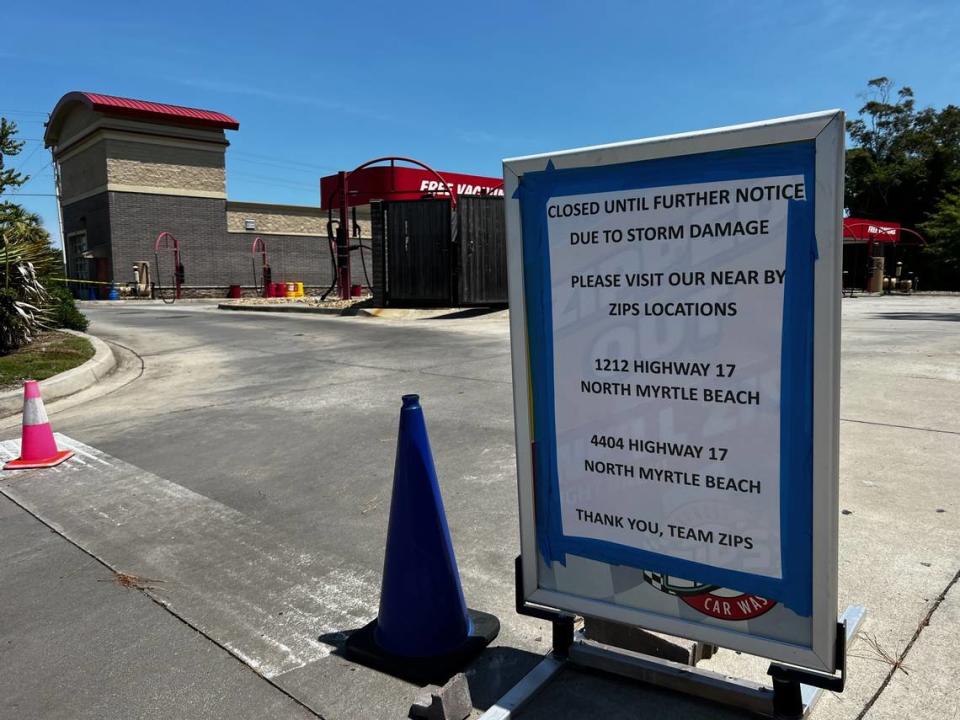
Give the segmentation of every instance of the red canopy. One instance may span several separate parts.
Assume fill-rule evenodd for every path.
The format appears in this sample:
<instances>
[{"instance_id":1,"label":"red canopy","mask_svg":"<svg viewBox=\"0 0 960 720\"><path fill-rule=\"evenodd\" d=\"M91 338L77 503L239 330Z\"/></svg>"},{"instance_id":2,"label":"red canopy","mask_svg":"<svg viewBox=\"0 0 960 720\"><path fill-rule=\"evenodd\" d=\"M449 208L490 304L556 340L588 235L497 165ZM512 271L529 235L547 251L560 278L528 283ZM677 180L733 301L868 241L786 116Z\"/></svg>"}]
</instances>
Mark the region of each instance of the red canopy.
<instances>
[{"instance_id":1,"label":"red canopy","mask_svg":"<svg viewBox=\"0 0 960 720\"><path fill-rule=\"evenodd\" d=\"M417 200L427 194L447 196L447 187L432 173L425 169L395 165L375 165L351 173L348 179L348 204L352 206L367 204L372 200ZM456 195L503 195L503 180L499 178L440 171L439 174ZM330 205L337 207L339 203L336 193L338 189L338 175L330 175L321 178L321 207L326 208Z\"/></svg>"},{"instance_id":2,"label":"red canopy","mask_svg":"<svg viewBox=\"0 0 960 720\"><path fill-rule=\"evenodd\" d=\"M901 224L894 222L864 219L863 218L844 218L844 237L864 241L890 242L895 243L901 240Z\"/></svg>"}]
</instances>

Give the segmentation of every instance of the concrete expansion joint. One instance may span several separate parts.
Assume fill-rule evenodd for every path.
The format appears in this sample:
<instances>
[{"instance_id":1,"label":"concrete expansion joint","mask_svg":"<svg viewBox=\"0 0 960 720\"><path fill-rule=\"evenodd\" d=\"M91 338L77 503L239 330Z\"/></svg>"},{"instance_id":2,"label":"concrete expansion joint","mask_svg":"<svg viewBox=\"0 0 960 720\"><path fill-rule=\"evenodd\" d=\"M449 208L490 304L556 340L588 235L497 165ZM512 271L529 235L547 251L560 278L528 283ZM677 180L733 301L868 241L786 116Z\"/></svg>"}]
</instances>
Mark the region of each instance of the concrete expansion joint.
<instances>
[{"instance_id":1,"label":"concrete expansion joint","mask_svg":"<svg viewBox=\"0 0 960 720\"><path fill-rule=\"evenodd\" d=\"M876 421L872 421L847 418L840 418L841 422L846 422L886 427L897 429L914 430L914 431L935 433L955 435L960 435L960 431L904 425L900 424L887 423Z\"/></svg>"},{"instance_id":2,"label":"concrete expansion joint","mask_svg":"<svg viewBox=\"0 0 960 720\"><path fill-rule=\"evenodd\" d=\"M925 615L919 623L911 638L901 653L890 662L890 667L881 684L870 698L854 720L864 720L869 712L893 679L898 670L906 672L903 668L904 662L913 647L923 632L929 625L934 615L952 589L960 580L960 570L958 570L933 602Z\"/></svg>"}]
</instances>

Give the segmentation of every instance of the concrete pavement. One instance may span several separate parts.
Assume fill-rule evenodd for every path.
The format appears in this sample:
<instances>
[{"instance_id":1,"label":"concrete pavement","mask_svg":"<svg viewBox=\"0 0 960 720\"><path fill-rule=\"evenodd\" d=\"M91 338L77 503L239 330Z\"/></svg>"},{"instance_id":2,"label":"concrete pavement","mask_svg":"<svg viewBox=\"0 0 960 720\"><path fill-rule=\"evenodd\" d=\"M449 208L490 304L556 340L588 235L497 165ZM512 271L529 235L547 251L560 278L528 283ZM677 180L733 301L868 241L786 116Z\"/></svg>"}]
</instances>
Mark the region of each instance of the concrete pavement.
<instances>
[{"instance_id":1,"label":"concrete pavement","mask_svg":"<svg viewBox=\"0 0 960 720\"><path fill-rule=\"evenodd\" d=\"M112 572L5 498L0 496L0 546L2 550L0 657L0 717L57 720L129 720L133 718L166 718L184 720L199 718L315 718L314 714L276 688L267 685L256 673L135 589L119 586Z\"/></svg>"},{"instance_id":2,"label":"concrete pavement","mask_svg":"<svg viewBox=\"0 0 960 720\"><path fill-rule=\"evenodd\" d=\"M193 307L132 307L104 308L109 325L94 311L94 332L140 351L145 367L142 378L103 398L57 412L57 404L49 406L57 428L169 481L180 497L195 492L196 508L177 507L181 523L202 526L209 522L208 501L269 528L271 542L298 549L299 565L325 564L342 572L315 574L330 611L356 604L368 620L376 611L400 395L421 390L435 447L453 448L438 458L448 512L469 520L456 522L454 533L470 603L504 617L504 639L511 623L519 629L508 645L484 658L484 679L472 678L474 700L490 704L548 649L541 628L512 621L512 579L499 572L500 562L510 562L510 534L516 539L516 519L511 508L499 506L513 497L512 416L488 409L491 401L509 410L508 348L504 343L503 322L450 342L446 353L438 354L436 336L457 338L446 329L394 329L375 319L321 329L313 324L260 316L259 322ZM356 717L360 700L366 717L398 717L411 703L417 688L354 667L328 651L321 660L294 652L296 657L265 670L277 684L289 684L325 717ZM485 520L477 516L476 497L494 485L501 489ZM288 614L276 619L270 639L281 641L296 619ZM314 637L324 634L334 650L343 637L318 620ZM490 430L482 448L468 441L477 426ZM142 573L163 579L179 569L160 565ZM482 378L496 373L483 364L499 356L505 377ZM348 631L363 623L342 615L335 630ZM504 531L485 538L491 520ZM476 473L463 473L466 458ZM466 403L477 405L472 412L462 412ZM370 674L370 686L357 679ZM118 538L114 548L129 546ZM200 566L191 577L202 577Z\"/></svg>"},{"instance_id":3,"label":"concrete pavement","mask_svg":"<svg viewBox=\"0 0 960 720\"><path fill-rule=\"evenodd\" d=\"M142 376L97 399L65 400L49 407L56 429L157 477L190 501L179 507L181 527L210 522L210 509L259 530L245 542L287 548L297 560L267 559L258 568L275 576L287 561L323 579L321 595L332 625L317 621L332 650L322 657L307 654L247 677L263 686L263 701L280 703L265 715L301 718L303 711L279 687L325 717L402 717L416 689L347 663L336 653L343 634L374 614L389 500L399 396L409 391L421 394L467 597L472 606L498 614L504 626L498 645L471 674L473 697L478 710L487 706L549 648L549 627L513 613L512 559L518 548L508 336L503 316L410 320L226 314L204 305L140 306L129 303L88 308L92 333L130 348L143 363ZM856 718L871 701L868 717L954 717L960 704L944 678L960 673L960 662L940 650L959 591L948 588L960 567L960 497L953 468L960 441L959 298L895 297L845 299L842 428L841 602L865 603L872 614L865 629L882 648L901 652L916 635L905 660L910 682L861 643L851 660L850 691L824 699L815 718ZM735 717L689 699L567 669L522 716L531 717L615 716L627 706L634 717ZM200 558L151 558L150 577L184 576L193 590L204 585L202 567L226 559L234 531L222 530L221 547ZM52 694L47 715L19 704L16 717L79 717L100 707L93 693ZM16 551L5 541L0 552L1 585L30 598L45 556L31 573L17 571ZM109 583L97 584L104 597L79 597L74 605L109 607L134 593L170 623L181 622L143 595ZM723 650L706 666L739 675L762 677L766 664ZM145 658L134 656L114 676L133 687L142 687L155 672ZM104 681L102 665L88 664L69 676L69 684L96 688ZM264 632L273 640L297 629L295 618L272 617ZM44 697L41 680L58 683L57 666L43 666L27 696ZM222 707L193 704L194 717L244 717ZM0 673L0 717L12 707L6 703L17 677ZM19 636L23 615L0 629L0 644ZM226 650L203 638L204 651L240 665ZM60 611L39 603L27 603L41 622ZM157 697L173 704L182 694L173 680ZM226 669L205 675L224 684L240 682ZM99 553L113 554L124 545L122 531ZM169 716L133 701L138 717ZM15 506L7 511L27 524L37 522ZM0 425L0 439L16 435L10 422ZM108 628L92 624L88 636L110 633ZM50 506L39 502L35 511L43 519ZM927 628L919 627L940 597Z\"/></svg>"}]
</instances>

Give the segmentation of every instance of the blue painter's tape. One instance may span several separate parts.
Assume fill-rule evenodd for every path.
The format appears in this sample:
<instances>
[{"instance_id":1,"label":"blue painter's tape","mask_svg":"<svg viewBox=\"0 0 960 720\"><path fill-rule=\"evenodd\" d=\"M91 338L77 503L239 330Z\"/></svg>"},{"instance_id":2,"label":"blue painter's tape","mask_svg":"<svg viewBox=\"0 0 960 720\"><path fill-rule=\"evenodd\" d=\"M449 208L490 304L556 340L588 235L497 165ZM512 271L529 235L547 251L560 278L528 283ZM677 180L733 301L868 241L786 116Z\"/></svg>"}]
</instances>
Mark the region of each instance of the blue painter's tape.
<instances>
[{"instance_id":1,"label":"blue painter's tape","mask_svg":"<svg viewBox=\"0 0 960 720\"><path fill-rule=\"evenodd\" d=\"M738 590L780 602L805 618L812 614L812 502L813 280L818 251L814 229L815 143L808 141L588 168L555 169L551 162L544 171L523 174L517 189L523 234L523 265L530 364L534 387L532 398L536 522L538 548L545 561L565 563L567 553L613 564L626 565ZM782 330L780 468L781 579L724 569L606 541L563 535L558 484L553 362L553 327L550 262L546 207L550 198L621 190L779 176L804 175L808 199L789 202Z\"/></svg>"}]
</instances>

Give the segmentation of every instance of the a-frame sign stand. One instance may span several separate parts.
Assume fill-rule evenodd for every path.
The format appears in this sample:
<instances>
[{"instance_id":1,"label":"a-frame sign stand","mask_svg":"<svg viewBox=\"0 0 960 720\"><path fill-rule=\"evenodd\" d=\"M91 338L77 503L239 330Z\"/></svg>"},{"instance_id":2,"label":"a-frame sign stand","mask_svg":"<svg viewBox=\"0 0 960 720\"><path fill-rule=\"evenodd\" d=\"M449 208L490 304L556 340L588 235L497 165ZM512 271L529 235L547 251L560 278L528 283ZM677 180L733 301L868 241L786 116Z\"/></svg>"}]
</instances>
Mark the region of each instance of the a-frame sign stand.
<instances>
[{"instance_id":1,"label":"a-frame sign stand","mask_svg":"<svg viewBox=\"0 0 960 720\"><path fill-rule=\"evenodd\" d=\"M866 612L850 606L838 620L839 426L844 114L838 109L755 123L504 159L521 562L516 566L517 612L552 622L553 652L483 717L504 720L564 666L593 668L781 720L804 718L825 690L842 691L846 677L846 652ZM770 659L769 682L746 680L601 643L574 629L572 613L626 630L644 628ZM700 596L749 598L742 607L776 612L739 616L733 602L721 599L719 615L686 601ZM681 598L674 607L643 585ZM688 370L693 360L703 363L701 373Z\"/></svg>"},{"instance_id":2,"label":"a-frame sign stand","mask_svg":"<svg viewBox=\"0 0 960 720\"><path fill-rule=\"evenodd\" d=\"M481 716L481 720L507 720L549 683L555 674L567 664L611 673L652 685L738 708L775 720L802 720L811 712L825 690L842 692L846 679L846 650L853 642L866 616L866 609L861 606L848 606L838 621L836 648L837 674L827 674L773 662L767 669L773 684L766 685L588 640L581 631L574 631L574 614L525 602L521 558L516 558L516 609L519 614L549 621L552 626L552 652L513 688Z\"/></svg>"}]
</instances>

